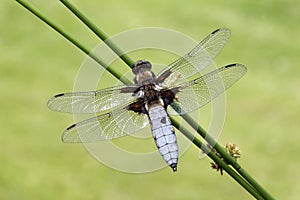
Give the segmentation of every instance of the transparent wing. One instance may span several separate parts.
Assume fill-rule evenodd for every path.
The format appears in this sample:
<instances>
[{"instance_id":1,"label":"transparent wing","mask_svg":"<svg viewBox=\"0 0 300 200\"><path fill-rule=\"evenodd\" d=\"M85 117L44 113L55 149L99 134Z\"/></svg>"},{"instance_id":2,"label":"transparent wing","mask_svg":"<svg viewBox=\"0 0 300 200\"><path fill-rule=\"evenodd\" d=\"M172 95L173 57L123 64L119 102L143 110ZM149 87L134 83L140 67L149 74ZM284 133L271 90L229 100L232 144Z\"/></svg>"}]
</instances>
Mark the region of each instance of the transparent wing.
<instances>
[{"instance_id":1,"label":"transparent wing","mask_svg":"<svg viewBox=\"0 0 300 200\"><path fill-rule=\"evenodd\" d=\"M221 28L214 31L209 35L188 53L171 64L158 74L158 82L165 86L170 86L176 81L187 79L200 71L210 64L214 58L221 50L224 47L230 36L231 32L230 30L225 28Z\"/></svg>"},{"instance_id":2,"label":"transparent wing","mask_svg":"<svg viewBox=\"0 0 300 200\"><path fill-rule=\"evenodd\" d=\"M58 94L53 97L48 101L47 106L52 110L63 112L72 113L83 113L83 114L100 112L105 111L114 107L125 104L135 99L135 98L132 94L137 88L139 86L127 86L124 85L120 86L112 87L101 90L85 92L66 93Z\"/></svg>"},{"instance_id":3,"label":"transparent wing","mask_svg":"<svg viewBox=\"0 0 300 200\"><path fill-rule=\"evenodd\" d=\"M247 68L241 64L231 64L215 70L205 75L190 81L177 85L173 90L180 90L176 95L176 100L171 104L172 108L169 105L168 110L169 114L173 115L178 114L184 114L190 112L199 108L203 106L208 103L222 93L236 82L247 72Z\"/></svg>"},{"instance_id":4,"label":"transparent wing","mask_svg":"<svg viewBox=\"0 0 300 200\"><path fill-rule=\"evenodd\" d=\"M135 112L123 108L116 110L82 121L77 123L70 126L66 129L62 135L62 141L69 143L76 143L81 142L85 143L92 142L96 142L102 140L107 140L124 136L135 132L143 128L150 123L149 122L146 114L139 114Z\"/></svg>"}]
</instances>

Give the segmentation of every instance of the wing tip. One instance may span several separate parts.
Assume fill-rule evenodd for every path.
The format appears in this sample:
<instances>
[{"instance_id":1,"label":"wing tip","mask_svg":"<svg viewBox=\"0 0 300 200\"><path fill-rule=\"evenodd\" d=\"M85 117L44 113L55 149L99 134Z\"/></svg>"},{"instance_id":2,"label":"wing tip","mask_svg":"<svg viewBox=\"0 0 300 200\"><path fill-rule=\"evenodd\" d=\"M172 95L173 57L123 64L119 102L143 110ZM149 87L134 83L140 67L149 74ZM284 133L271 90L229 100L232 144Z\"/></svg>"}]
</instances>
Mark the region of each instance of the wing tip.
<instances>
[{"instance_id":1,"label":"wing tip","mask_svg":"<svg viewBox=\"0 0 300 200\"><path fill-rule=\"evenodd\" d=\"M61 93L56 95L52 98L55 98L60 97L66 95L63 93Z\"/></svg>"},{"instance_id":2,"label":"wing tip","mask_svg":"<svg viewBox=\"0 0 300 200\"><path fill-rule=\"evenodd\" d=\"M224 68L237 67L245 68L247 71L247 67L245 65L238 63L232 63L234 64L229 64L224 67Z\"/></svg>"},{"instance_id":3,"label":"wing tip","mask_svg":"<svg viewBox=\"0 0 300 200\"><path fill-rule=\"evenodd\" d=\"M76 126L78 124L73 124L69 126L66 130L67 131L68 131Z\"/></svg>"},{"instance_id":4,"label":"wing tip","mask_svg":"<svg viewBox=\"0 0 300 200\"><path fill-rule=\"evenodd\" d=\"M234 67L238 65L237 63L234 63L232 64L227 65L223 68L229 68Z\"/></svg>"},{"instance_id":5,"label":"wing tip","mask_svg":"<svg viewBox=\"0 0 300 200\"><path fill-rule=\"evenodd\" d=\"M73 124L68 127L66 129L62 134L61 137L61 141L65 143L72 143L74 142L69 140L71 139L68 139L68 135L69 131L75 127L76 127L77 124Z\"/></svg>"},{"instance_id":6,"label":"wing tip","mask_svg":"<svg viewBox=\"0 0 300 200\"><path fill-rule=\"evenodd\" d=\"M211 33L213 35L217 33L223 31L221 32L226 32L231 33L231 30L228 28L219 28L215 30Z\"/></svg>"},{"instance_id":7,"label":"wing tip","mask_svg":"<svg viewBox=\"0 0 300 200\"><path fill-rule=\"evenodd\" d=\"M54 105L56 100L56 99L65 95L65 93L62 93L58 94L50 98L47 103L47 107L51 110L54 110L61 111L55 107L55 105L53 107L53 103Z\"/></svg>"}]
</instances>

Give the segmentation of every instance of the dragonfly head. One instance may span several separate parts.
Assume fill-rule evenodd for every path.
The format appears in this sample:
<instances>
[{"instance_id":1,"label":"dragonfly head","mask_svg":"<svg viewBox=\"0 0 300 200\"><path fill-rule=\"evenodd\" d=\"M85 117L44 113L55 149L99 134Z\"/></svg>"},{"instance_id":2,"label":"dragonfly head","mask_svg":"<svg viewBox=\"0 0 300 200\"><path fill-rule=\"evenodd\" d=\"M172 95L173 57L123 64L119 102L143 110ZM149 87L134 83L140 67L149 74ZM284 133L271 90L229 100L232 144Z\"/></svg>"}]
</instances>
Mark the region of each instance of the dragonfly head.
<instances>
[{"instance_id":1,"label":"dragonfly head","mask_svg":"<svg viewBox=\"0 0 300 200\"><path fill-rule=\"evenodd\" d=\"M151 82L155 77L154 73L151 70L152 66L150 62L148 61L147 61L140 60L135 63L133 68L132 70L135 75L134 82L136 83L140 83Z\"/></svg>"},{"instance_id":2,"label":"dragonfly head","mask_svg":"<svg viewBox=\"0 0 300 200\"><path fill-rule=\"evenodd\" d=\"M135 75L136 75L142 71L150 71L152 67L151 63L148 61L138 60L134 65L134 66L132 70Z\"/></svg>"}]
</instances>

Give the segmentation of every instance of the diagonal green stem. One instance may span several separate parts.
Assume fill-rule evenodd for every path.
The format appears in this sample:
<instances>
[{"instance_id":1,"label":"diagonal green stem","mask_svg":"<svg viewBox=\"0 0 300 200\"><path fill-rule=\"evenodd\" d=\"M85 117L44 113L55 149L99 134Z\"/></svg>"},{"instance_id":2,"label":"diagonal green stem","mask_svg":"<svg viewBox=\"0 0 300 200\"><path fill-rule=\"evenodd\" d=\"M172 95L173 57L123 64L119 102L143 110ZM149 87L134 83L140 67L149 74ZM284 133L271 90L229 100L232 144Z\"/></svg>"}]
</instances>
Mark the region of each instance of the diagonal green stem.
<instances>
[{"instance_id":1,"label":"diagonal green stem","mask_svg":"<svg viewBox=\"0 0 300 200\"><path fill-rule=\"evenodd\" d=\"M106 34L101 30L90 20L81 12L73 5L69 2L65 0L60 0L65 6L83 22L86 26L90 28L90 30L96 34L100 39L106 43L108 47L109 47L126 63L129 67L133 68L135 62L120 49L110 40L109 41L109 36Z\"/></svg>"},{"instance_id":2,"label":"diagonal green stem","mask_svg":"<svg viewBox=\"0 0 300 200\"><path fill-rule=\"evenodd\" d=\"M257 199L274 199L271 195L250 176L228 153L224 151L223 147L218 144L203 128L188 115L182 115L183 119L192 127L212 146L222 155L226 162L221 159L215 154L211 152L209 148L205 146L202 142L193 136L188 130L183 127L178 128L180 124L174 119L171 119L174 126L178 129L200 149L202 149L212 159L219 165L242 186ZM20 0L15 0L51 27L90 57L95 61L108 70L114 76L125 84L130 84L131 82L116 71L111 68L104 63L95 55L90 53L90 51L61 29L41 14L26 3ZM117 53L128 66L131 67L133 66L133 61L125 54L114 44L111 42L107 42L108 36L102 31L98 28L71 4L65 0L60 0L78 17L97 35L116 53ZM242 177L239 176L227 163L233 166L234 168Z\"/></svg>"},{"instance_id":3,"label":"diagonal green stem","mask_svg":"<svg viewBox=\"0 0 300 200\"><path fill-rule=\"evenodd\" d=\"M228 164L232 165L235 170L246 180L266 199L274 199L271 194L266 191L252 176L235 161L231 155L227 153L221 145L217 143L215 139L206 132L193 118L186 114L180 116L195 130L201 135L201 137L205 139L208 143L209 144L214 147L217 151L224 159Z\"/></svg>"},{"instance_id":4,"label":"diagonal green stem","mask_svg":"<svg viewBox=\"0 0 300 200\"><path fill-rule=\"evenodd\" d=\"M131 81L127 79L126 78L122 73L120 73L104 63L104 62L89 50L75 39L68 34L61 28L52 22L46 17L39 12L27 3L21 0L15 0L19 3L29 11L56 31L66 39L69 41L82 51L96 62L103 67L112 74L118 79L122 81L123 83L127 85L131 83Z\"/></svg>"},{"instance_id":5,"label":"diagonal green stem","mask_svg":"<svg viewBox=\"0 0 300 200\"><path fill-rule=\"evenodd\" d=\"M179 125L181 124L171 116L170 118L174 127L176 127L182 133L200 149L206 154L216 163L221 167L234 179L245 189L257 199L264 199L251 185L240 176L225 162L221 159L214 153L212 152L210 148L209 148L204 144L197 138L188 130L184 127Z\"/></svg>"}]
</instances>

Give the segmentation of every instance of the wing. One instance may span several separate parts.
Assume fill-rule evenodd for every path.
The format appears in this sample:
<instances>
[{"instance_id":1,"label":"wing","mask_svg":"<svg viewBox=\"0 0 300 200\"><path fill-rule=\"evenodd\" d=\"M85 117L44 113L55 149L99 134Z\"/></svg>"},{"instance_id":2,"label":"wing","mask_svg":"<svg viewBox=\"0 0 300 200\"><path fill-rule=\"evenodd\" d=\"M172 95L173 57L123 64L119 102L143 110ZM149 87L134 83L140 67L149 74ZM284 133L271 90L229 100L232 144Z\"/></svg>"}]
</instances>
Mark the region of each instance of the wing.
<instances>
[{"instance_id":1,"label":"wing","mask_svg":"<svg viewBox=\"0 0 300 200\"><path fill-rule=\"evenodd\" d=\"M129 111L125 108L121 108L86 120L76 123L70 126L66 129L62 135L62 141L69 143L76 143L81 142L85 143L92 142L96 142L102 140L107 140L127 135L135 132L139 130L149 124L148 120L147 115L143 114L139 114L133 111Z\"/></svg>"},{"instance_id":2,"label":"wing","mask_svg":"<svg viewBox=\"0 0 300 200\"><path fill-rule=\"evenodd\" d=\"M190 112L199 108L205 105L229 88L243 76L247 72L247 68L241 64L232 64L220 68L213 71L205 75L190 81L178 85L170 90L179 91L176 95L176 100L171 104L172 108L168 107L168 111L171 115L174 114L184 114Z\"/></svg>"},{"instance_id":3,"label":"wing","mask_svg":"<svg viewBox=\"0 0 300 200\"><path fill-rule=\"evenodd\" d=\"M187 79L200 71L210 64L214 58L221 50L225 45L230 36L231 32L230 30L225 28L221 28L214 31L209 35L188 53L171 64L167 67L161 72L157 75L157 79L158 83L162 83L163 86L170 86L176 81Z\"/></svg>"},{"instance_id":4,"label":"wing","mask_svg":"<svg viewBox=\"0 0 300 200\"><path fill-rule=\"evenodd\" d=\"M48 101L47 106L52 110L63 112L72 113L81 113L85 114L90 113L102 112L117 106L122 105L134 100L133 92L139 87L135 85L127 86L123 85L121 86L112 87L101 90L86 92L64 93L56 95Z\"/></svg>"}]
</instances>

